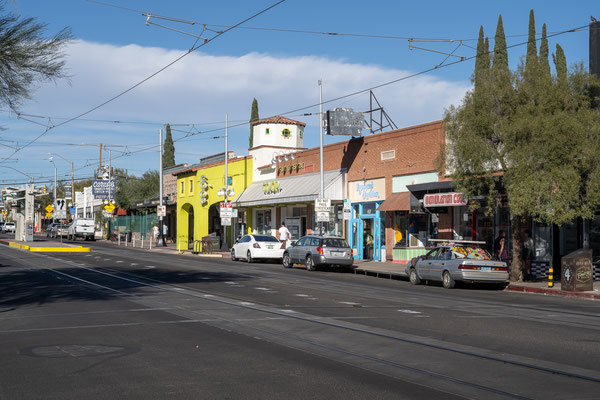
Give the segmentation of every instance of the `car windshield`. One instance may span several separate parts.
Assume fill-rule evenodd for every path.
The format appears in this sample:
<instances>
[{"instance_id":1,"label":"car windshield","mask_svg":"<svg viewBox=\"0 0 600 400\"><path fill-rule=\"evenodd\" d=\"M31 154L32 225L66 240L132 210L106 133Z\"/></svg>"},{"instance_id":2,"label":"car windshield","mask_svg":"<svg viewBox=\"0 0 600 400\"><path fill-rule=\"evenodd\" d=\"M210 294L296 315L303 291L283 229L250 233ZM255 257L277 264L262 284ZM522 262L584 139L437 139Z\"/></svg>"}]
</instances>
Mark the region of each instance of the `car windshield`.
<instances>
[{"instance_id":1,"label":"car windshield","mask_svg":"<svg viewBox=\"0 0 600 400\"><path fill-rule=\"evenodd\" d=\"M491 260L490 254L484 249L480 247L475 246L459 245L454 245L451 247L454 257L458 259L466 259L487 260Z\"/></svg>"},{"instance_id":2,"label":"car windshield","mask_svg":"<svg viewBox=\"0 0 600 400\"><path fill-rule=\"evenodd\" d=\"M254 235L255 241L260 242L278 242L278 241L275 237L271 236L261 235Z\"/></svg>"},{"instance_id":3,"label":"car windshield","mask_svg":"<svg viewBox=\"0 0 600 400\"><path fill-rule=\"evenodd\" d=\"M337 238L325 238L324 237L322 246L325 247L334 247L345 248L349 248L349 246L345 239Z\"/></svg>"}]
</instances>

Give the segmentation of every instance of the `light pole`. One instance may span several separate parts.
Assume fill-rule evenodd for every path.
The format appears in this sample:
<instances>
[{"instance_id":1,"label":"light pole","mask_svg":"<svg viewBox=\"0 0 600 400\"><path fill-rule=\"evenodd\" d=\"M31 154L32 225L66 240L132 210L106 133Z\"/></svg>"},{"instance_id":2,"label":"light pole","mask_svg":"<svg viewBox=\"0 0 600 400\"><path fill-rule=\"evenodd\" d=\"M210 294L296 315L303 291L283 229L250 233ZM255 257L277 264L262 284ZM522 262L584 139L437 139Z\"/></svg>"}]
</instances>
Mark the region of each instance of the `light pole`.
<instances>
[{"instance_id":1,"label":"light pole","mask_svg":"<svg viewBox=\"0 0 600 400\"><path fill-rule=\"evenodd\" d=\"M53 197L53 202L56 206L56 202L57 198L56 196L57 182L57 169L55 164L53 160L53 156L52 155L49 159L49 161L53 164L54 168L54 188L53 193L54 199ZM52 221L55 222L55 213L53 213L53 216Z\"/></svg>"}]
</instances>

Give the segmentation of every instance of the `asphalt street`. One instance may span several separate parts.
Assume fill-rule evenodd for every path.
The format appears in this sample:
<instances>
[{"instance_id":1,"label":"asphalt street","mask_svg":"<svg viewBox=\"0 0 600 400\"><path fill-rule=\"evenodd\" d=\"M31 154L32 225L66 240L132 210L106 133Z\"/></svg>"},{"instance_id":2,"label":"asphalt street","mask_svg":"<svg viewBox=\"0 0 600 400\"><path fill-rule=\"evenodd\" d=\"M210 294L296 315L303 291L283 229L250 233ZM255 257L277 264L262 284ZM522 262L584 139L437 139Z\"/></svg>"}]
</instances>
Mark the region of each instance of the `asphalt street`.
<instances>
[{"instance_id":1,"label":"asphalt street","mask_svg":"<svg viewBox=\"0 0 600 400\"><path fill-rule=\"evenodd\" d=\"M248 263L127 248L104 242L86 243L94 250L90 253L37 254L0 246L0 399L161 398L202 399L367 399L437 399L470 398L600 399L600 315L598 301L514 293L483 286L464 286L448 291L437 285L413 286L406 281L382 279L333 270L309 272L300 266L285 270L279 263Z\"/></svg>"}]
</instances>

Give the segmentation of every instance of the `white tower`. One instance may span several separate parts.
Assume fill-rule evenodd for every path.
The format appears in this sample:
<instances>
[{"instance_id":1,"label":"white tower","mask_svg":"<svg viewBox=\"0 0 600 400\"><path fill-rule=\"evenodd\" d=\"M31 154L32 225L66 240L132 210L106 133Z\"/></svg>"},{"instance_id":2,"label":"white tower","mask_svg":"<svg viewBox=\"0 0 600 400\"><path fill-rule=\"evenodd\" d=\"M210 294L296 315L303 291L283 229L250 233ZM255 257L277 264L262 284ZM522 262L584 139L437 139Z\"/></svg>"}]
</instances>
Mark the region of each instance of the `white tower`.
<instances>
[{"instance_id":1,"label":"white tower","mask_svg":"<svg viewBox=\"0 0 600 400\"><path fill-rule=\"evenodd\" d=\"M252 122L253 130L253 147L249 149L249 153L253 158L253 181L262 181L276 178L275 168L271 167L274 157L284 157L299 150L304 149L303 143L305 123L280 116L276 116Z\"/></svg>"}]
</instances>

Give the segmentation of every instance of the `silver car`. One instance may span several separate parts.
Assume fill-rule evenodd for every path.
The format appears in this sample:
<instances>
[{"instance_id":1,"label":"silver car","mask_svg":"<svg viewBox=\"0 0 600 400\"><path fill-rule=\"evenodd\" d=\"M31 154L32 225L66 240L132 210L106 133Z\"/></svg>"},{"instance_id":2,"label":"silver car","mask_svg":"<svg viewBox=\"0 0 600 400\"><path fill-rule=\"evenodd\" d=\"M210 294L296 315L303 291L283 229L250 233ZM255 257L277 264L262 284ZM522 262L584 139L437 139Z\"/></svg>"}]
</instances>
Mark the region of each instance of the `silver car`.
<instances>
[{"instance_id":1,"label":"silver car","mask_svg":"<svg viewBox=\"0 0 600 400\"><path fill-rule=\"evenodd\" d=\"M352 266L354 262L352 250L344 238L335 236L329 236L309 235L301 238L284 251L282 260L284 268L289 268L296 264L304 264L307 270L315 270L317 267L326 265L339 266Z\"/></svg>"},{"instance_id":2,"label":"silver car","mask_svg":"<svg viewBox=\"0 0 600 400\"><path fill-rule=\"evenodd\" d=\"M486 250L471 243L449 242L436 247L424 255L417 258L413 258L405 269L411 283L415 285L419 284L423 281L441 281L444 288L451 289L457 281L470 283L479 282L484 283L507 284L509 276L507 264L503 262L494 260Z\"/></svg>"}]
</instances>

